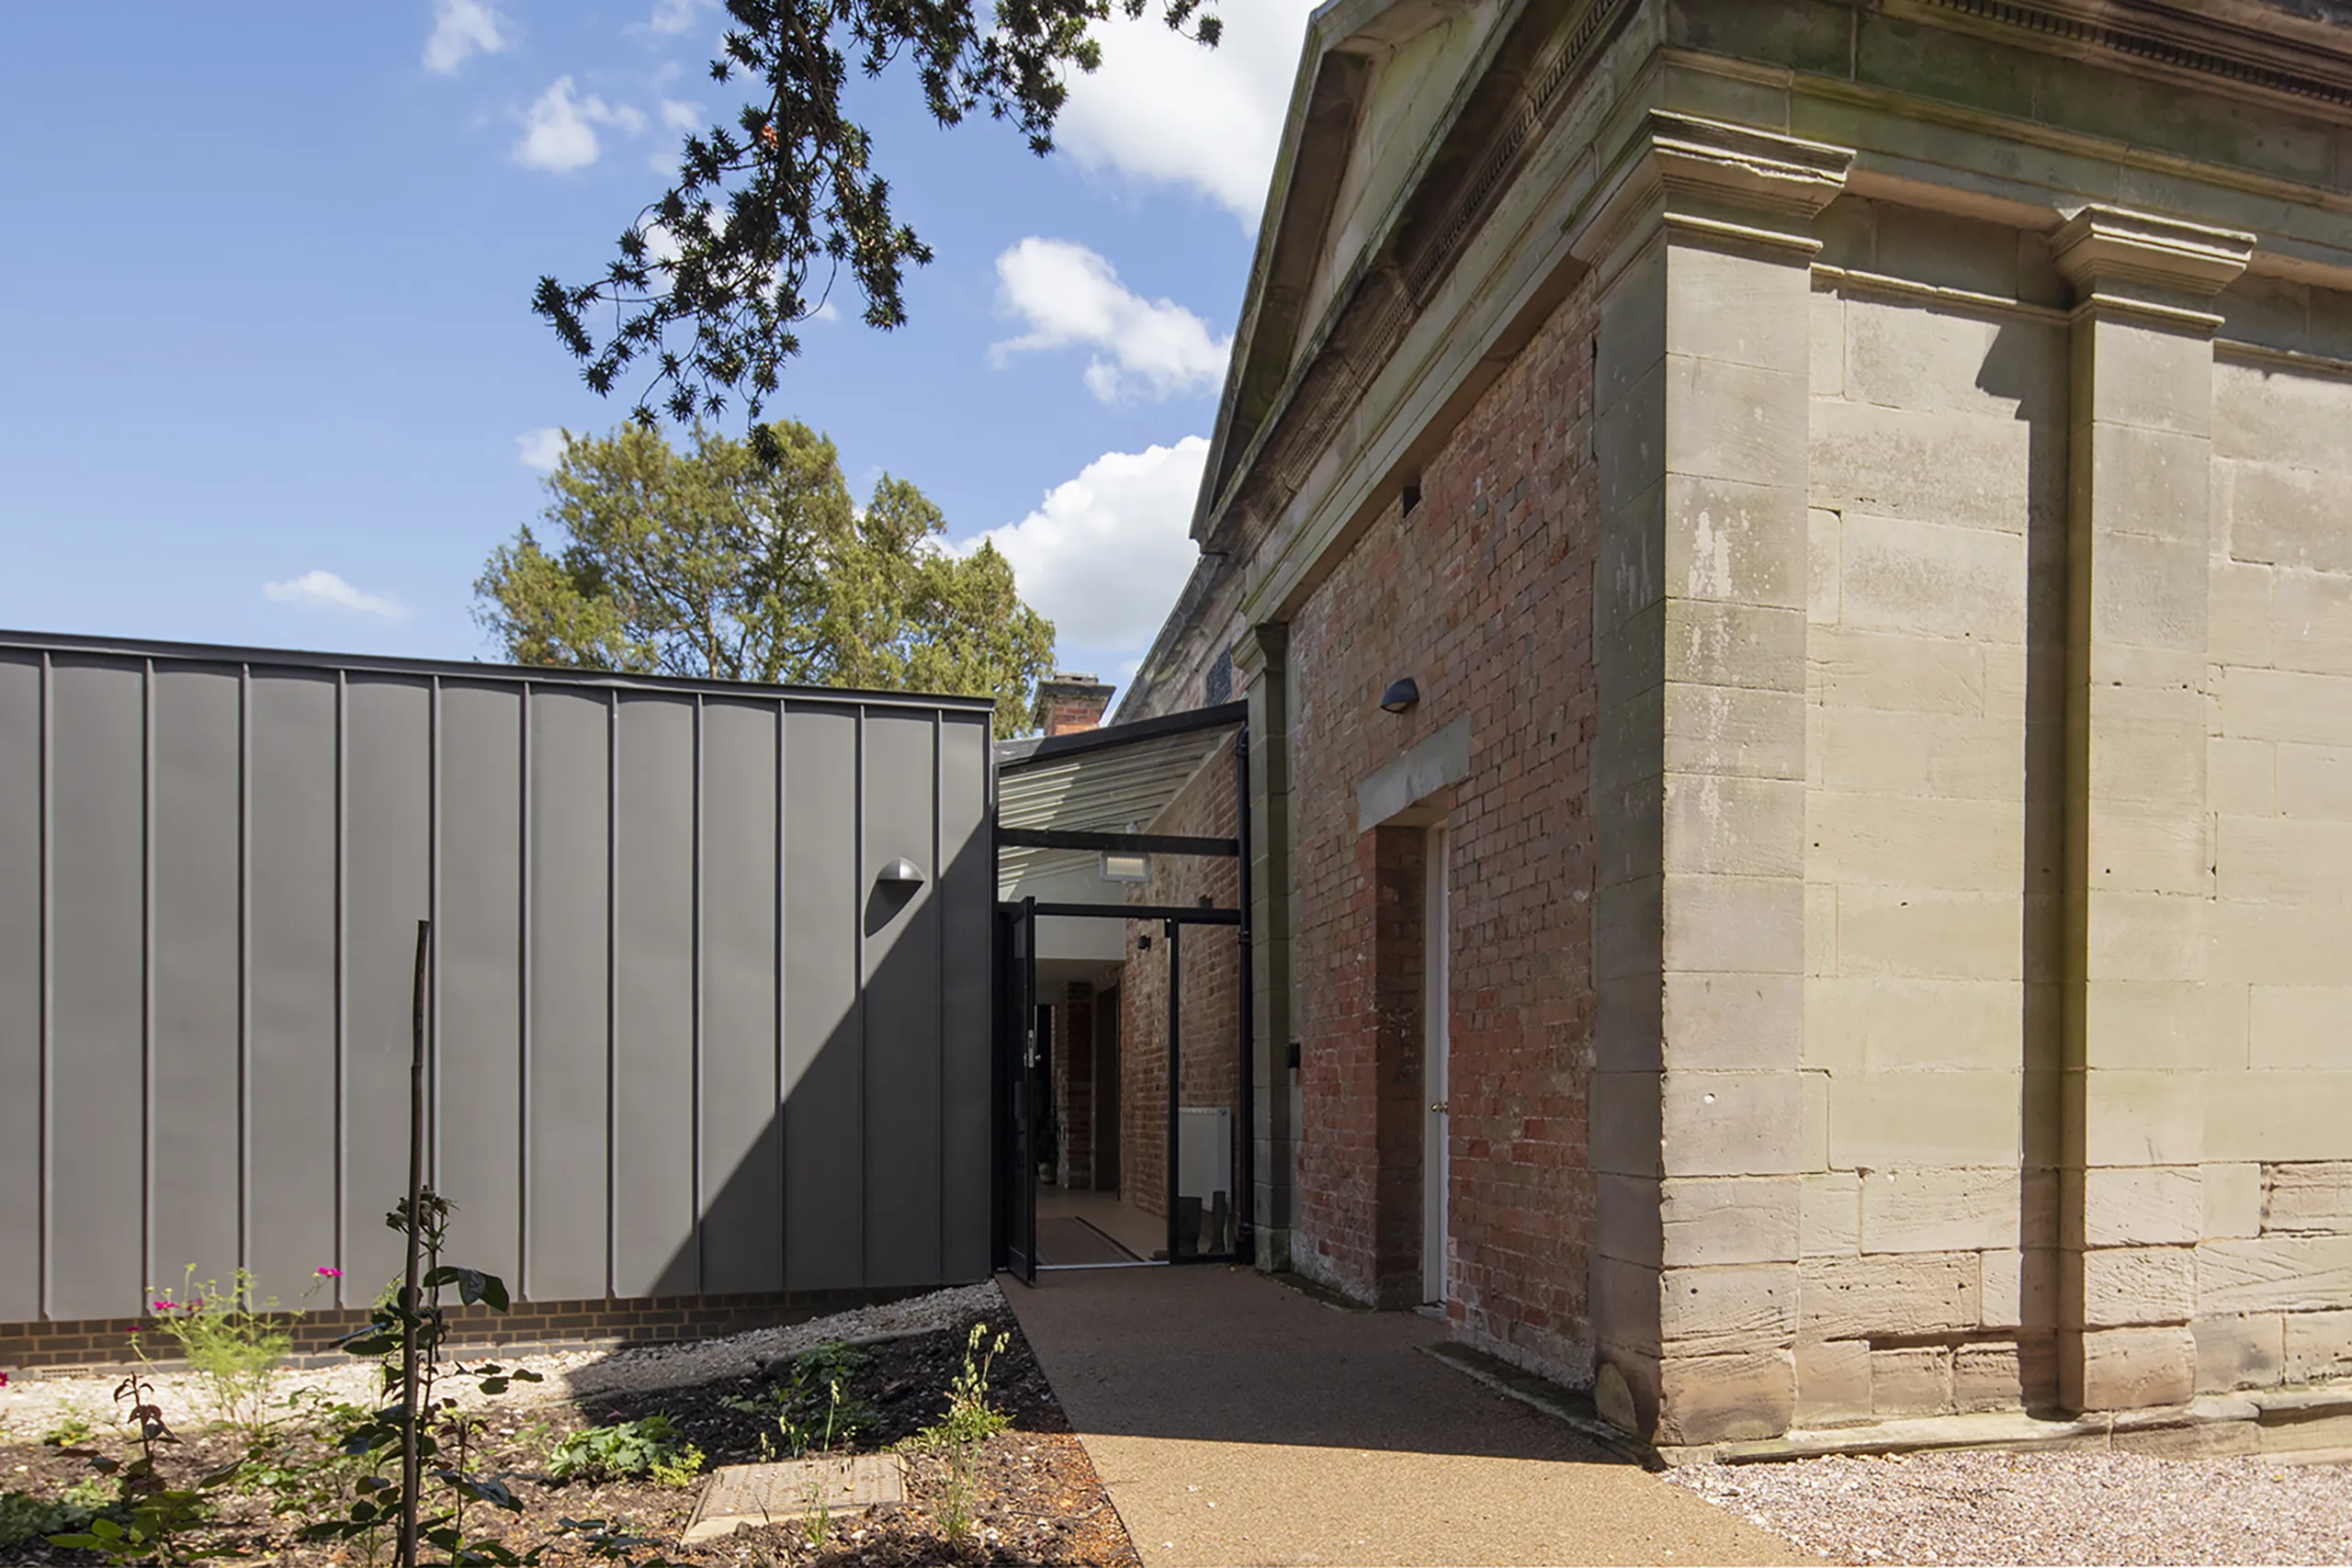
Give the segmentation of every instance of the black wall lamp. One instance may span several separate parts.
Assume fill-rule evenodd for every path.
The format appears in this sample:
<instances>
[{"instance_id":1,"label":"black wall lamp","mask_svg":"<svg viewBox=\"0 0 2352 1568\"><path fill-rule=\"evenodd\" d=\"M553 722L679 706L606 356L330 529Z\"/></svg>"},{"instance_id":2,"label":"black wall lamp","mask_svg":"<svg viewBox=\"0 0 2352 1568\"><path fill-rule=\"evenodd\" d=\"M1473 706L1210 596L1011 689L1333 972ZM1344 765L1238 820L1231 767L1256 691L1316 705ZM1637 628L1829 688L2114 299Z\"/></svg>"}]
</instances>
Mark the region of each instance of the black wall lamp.
<instances>
[{"instance_id":1,"label":"black wall lamp","mask_svg":"<svg viewBox=\"0 0 2352 1568\"><path fill-rule=\"evenodd\" d=\"M1416 705L1420 698L1417 683L1410 676L1397 680L1390 684L1381 698L1379 705L1383 711L1392 714L1403 714Z\"/></svg>"}]
</instances>

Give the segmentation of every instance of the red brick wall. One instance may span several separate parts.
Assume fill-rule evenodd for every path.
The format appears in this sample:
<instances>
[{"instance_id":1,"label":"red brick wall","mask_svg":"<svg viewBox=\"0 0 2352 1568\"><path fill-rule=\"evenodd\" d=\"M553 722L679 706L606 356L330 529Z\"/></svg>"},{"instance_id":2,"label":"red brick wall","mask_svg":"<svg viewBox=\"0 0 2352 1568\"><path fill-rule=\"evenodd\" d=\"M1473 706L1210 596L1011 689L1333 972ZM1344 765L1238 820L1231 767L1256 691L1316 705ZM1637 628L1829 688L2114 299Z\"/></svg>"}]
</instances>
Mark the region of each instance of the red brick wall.
<instances>
[{"instance_id":1,"label":"red brick wall","mask_svg":"<svg viewBox=\"0 0 2352 1568\"><path fill-rule=\"evenodd\" d=\"M1067 985L1063 1005L1055 1009L1056 1034L1052 1069L1054 1103L1057 1128L1057 1177L1065 1189L1082 1190L1093 1186L1093 1131L1094 1098L1093 1066L1094 993L1091 985L1075 982Z\"/></svg>"},{"instance_id":2,"label":"red brick wall","mask_svg":"<svg viewBox=\"0 0 2352 1568\"><path fill-rule=\"evenodd\" d=\"M1127 928L1127 958L1121 986L1122 1192L1129 1203L1149 1214L1165 1215L1168 1179L1167 1017L1168 942L1160 922L1130 922ZM1188 1105L1222 1105L1235 1110L1234 1136L1246 1136L1237 1110L1240 972L1236 928L1188 924L1181 939L1182 1102ZM1219 748L1147 832L1231 839L1238 831L1232 743ZM1233 908L1238 897L1238 865L1232 858L1154 855L1151 879L1130 889L1130 902L1190 907L1206 897L1216 908ZM1144 935L1152 941L1148 952L1136 947Z\"/></svg>"},{"instance_id":3,"label":"red brick wall","mask_svg":"<svg viewBox=\"0 0 2352 1568\"><path fill-rule=\"evenodd\" d=\"M684 1342L808 1320L813 1317L923 1293L922 1288L714 1294L709 1296L517 1303L507 1314L450 1303L447 1309L451 1343L473 1350L571 1349ZM146 1351L159 1366L175 1367L171 1342L141 1319L0 1323L0 1370L60 1377L123 1368L138 1362L133 1334L144 1336ZM342 1364L353 1360L336 1343L367 1322L367 1314L356 1308L278 1316L294 1341L288 1361L300 1366Z\"/></svg>"},{"instance_id":4,"label":"red brick wall","mask_svg":"<svg viewBox=\"0 0 2352 1568\"><path fill-rule=\"evenodd\" d=\"M1420 475L1420 502L1408 518L1395 502L1291 619L1294 961L1302 1096L1295 1268L1367 1301L1377 1298L1385 1265L1379 1235L1382 1008L1403 985L1379 977L1383 882L1377 840L1354 821L1357 784L1464 714L1472 723L1470 774L1454 788L1450 810L1451 1106L1449 1313L1466 1339L1572 1381L1590 1373L1586 1280L1594 1205L1586 1136L1594 1009L1590 963L1593 842L1588 813L1588 757L1595 723L1590 615L1599 524L1590 425L1593 316L1589 288L1564 303ZM1397 716L1375 705L1388 682L1408 674L1419 683L1419 705Z\"/></svg>"}]
</instances>

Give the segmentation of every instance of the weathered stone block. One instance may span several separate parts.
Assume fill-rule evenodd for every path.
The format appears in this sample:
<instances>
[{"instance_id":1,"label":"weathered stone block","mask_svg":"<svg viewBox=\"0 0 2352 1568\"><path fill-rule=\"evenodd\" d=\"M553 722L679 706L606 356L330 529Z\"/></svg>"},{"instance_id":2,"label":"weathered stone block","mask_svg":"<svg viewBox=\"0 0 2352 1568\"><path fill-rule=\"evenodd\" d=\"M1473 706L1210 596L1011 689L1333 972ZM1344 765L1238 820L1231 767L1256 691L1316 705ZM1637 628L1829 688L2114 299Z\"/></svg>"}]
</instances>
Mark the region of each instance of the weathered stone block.
<instances>
[{"instance_id":1,"label":"weathered stone block","mask_svg":"<svg viewBox=\"0 0 2352 1568\"><path fill-rule=\"evenodd\" d=\"M1661 1444L1696 1444L1762 1438L1786 1432L1793 1417L1795 1376L1792 1352L1786 1349L1762 1354L1669 1358L1661 1364L1661 1393L1656 1441Z\"/></svg>"},{"instance_id":2,"label":"weathered stone block","mask_svg":"<svg viewBox=\"0 0 2352 1568\"><path fill-rule=\"evenodd\" d=\"M1952 1406L1960 1412L2017 1408L2024 1400L2018 1352L2015 1345L1967 1345L1957 1348L1952 1363Z\"/></svg>"},{"instance_id":3,"label":"weathered stone block","mask_svg":"<svg viewBox=\"0 0 2352 1568\"><path fill-rule=\"evenodd\" d=\"M1793 1349L1797 1381L1796 1419L1804 1427L1826 1427L1858 1423L1872 1418L1871 1350L1866 1340L1801 1342Z\"/></svg>"},{"instance_id":4,"label":"weathered stone block","mask_svg":"<svg viewBox=\"0 0 2352 1568\"><path fill-rule=\"evenodd\" d=\"M1970 1072L1862 1073L1836 1078L1829 1163L1833 1168L1884 1168L1924 1166L1962 1167L2014 1166L2021 1155L2021 1111L2019 1089L2015 1073Z\"/></svg>"},{"instance_id":5,"label":"weathered stone block","mask_svg":"<svg viewBox=\"0 0 2352 1568\"><path fill-rule=\"evenodd\" d=\"M1815 402L1811 423L1810 491L1815 504L1841 510L2023 534L2031 518L2031 427L2017 419L1949 412L1928 413L1826 400Z\"/></svg>"},{"instance_id":6,"label":"weathered stone block","mask_svg":"<svg viewBox=\"0 0 2352 1568\"><path fill-rule=\"evenodd\" d=\"M1836 888L1808 883L1804 895L1804 972L1808 976L1834 975L1838 964L1838 900Z\"/></svg>"},{"instance_id":7,"label":"weathered stone block","mask_svg":"<svg viewBox=\"0 0 2352 1568\"><path fill-rule=\"evenodd\" d=\"M1714 1356L1786 1349L1794 1340L1799 1273L1792 1263L1737 1267L1668 1269L1660 1279L1661 1345L1667 1358L1690 1355Z\"/></svg>"},{"instance_id":8,"label":"weathered stone block","mask_svg":"<svg viewBox=\"0 0 2352 1568\"><path fill-rule=\"evenodd\" d=\"M2022 882L2023 806L2015 802L1923 798L1809 790L1804 807L1804 875L1815 881L1875 884L1903 888L2015 890Z\"/></svg>"},{"instance_id":9,"label":"weathered stone block","mask_svg":"<svg viewBox=\"0 0 2352 1568\"><path fill-rule=\"evenodd\" d=\"M1595 1176L1595 1254L1655 1270L1663 1266L1664 1247L1661 1217L1661 1182L1654 1178L1601 1173Z\"/></svg>"},{"instance_id":10,"label":"weathered stone block","mask_svg":"<svg viewBox=\"0 0 2352 1568\"><path fill-rule=\"evenodd\" d=\"M1846 885L1838 892L1838 971L1846 977L1914 976L1922 978L2016 980L2018 975L2023 919L2017 896Z\"/></svg>"},{"instance_id":11,"label":"weathered stone block","mask_svg":"<svg viewBox=\"0 0 2352 1568\"><path fill-rule=\"evenodd\" d=\"M1875 628L1923 636L2022 642L2026 627L2027 553L2024 535L1954 525L1877 517L1863 512L1846 511L1840 558L1840 621L1857 629Z\"/></svg>"},{"instance_id":12,"label":"weathered stone block","mask_svg":"<svg viewBox=\"0 0 2352 1568\"><path fill-rule=\"evenodd\" d=\"M2125 1327L2088 1331L2081 1337L2081 1404L2086 1410L2118 1410L2185 1404L2194 1396L2197 1356L2195 1339L2186 1325L2175 1327Z\"/></svg>"},{"instance_id":13,"label":"weathered stone block","mask_svg":"<svg viewBox=\"0 0 2352 1568\"><path fill-rule=\"evenodd\" d=\"M2100 1249L2082 1254L2083 1309L2086 1326L2098 1328L2188 1322L2197 1314L2197 1279L2194 1249L2187 1247Z\"/></svg>"},{"instance_id":14,"label":"weathered stone block","mask_svg":"<svg viewBox=\"0 0 2352 1568\"><path fill-rule=\"evenodd\" d=\"M2210 1163L2201 1168L2202 1239L2252 1237L2261 1234L2264 1185L2261 1167L2254 1162Z\"/></svg>"},{"instance_id":15,"label":"weathered stone block","mask_svg":"<svg viewBox=\"0 0 2352 1568\"><path fill-rule=\"evenodd\" d=\"M1598 1072L1593 1075L1589 1090L1590 1143L1595 1171L1653 1178L1661 1177L1662 1076L1655 1072Z\"/></svg>"},{"instance_id":16,"label":"weathered stone block","mask_svg":"<svg viewBox=\"0 0 2352 1568\"><path fill-rule=\"evenodd\" d=\"M1814 627L1808 640L1808 658L1818 676L1821 700L1830 706L1981 716L1984 711L1985 676L1982 647L1972 642L1929 638L1849 629Z\"/></svg>"},{"instance_id":17,"label":"weathered stone block","mask_svg":"<svg viewBox=\"0 0 2352 1568\"><path fill-rule=\"evenodd\" d=\"M1667 1065L1675 1069L1790 1070L1801 1065L1805 982L1799 975L1677 973L1664 976L1661 1020Z\"/></svg>"},{"instance_id":18,"label":"weathered stone block","mask_svg":"<svg viewBox=\"0 0 2352 1568\"><path fill-rule=\"evenodd\" d=\"M1676 602L1717 602L1794 611L1795 637L1770 619L1747 633L1771 660L1770 680L1706 657L1708 649L1698 649L1699 668L1716 672L1687 677L1721 684L1770 684L1781 690L1801 673L1808 566L1808 512L1802 491L1791 486L1744 482L1730 477L1704 478L1676 470L1666 477L1664 495L1668 525L1664 539L1662 581Z\"/></svg>"},{"instance_id":19,"label":"weathered stone block","mask_svg":"<svg viewBox=\"0 0 2352 1568\"><path fill-rule=\"evenodd\" d=\"M2318 1161L2306 1163L2279 1163L2265 1167L2266 1190L2261 1226L2265 1232L2305 1232L2352 1233L2352 1161ZM2352 1128L2346 1128L2346 1140L2352 1142Z\"/></svg>"},{"instance_id":20,"label":"weathered stone block","mask_svg":"<svg viewBox=\"0 0 2352 1568\"><path fill-rule=\"evenodd\" d=\"M1649 1355L1657 1353L1660 1320L1659 1270L1637 1263L1597 1255L1589 1269L1589 1288L1595 1338L1605 1346L1629 1348Z\"/></svg>"},{"instance_id":21,"label":"weathered stone block","mask_svg":"<svg viewBox=\"0 0 2352 1568\"><path fill-rule=\"evenodd\" d=\"M1910 1255L1804 1258L1800 1265L1800 1319L1804 1335L1816 1339L1867 1338L1877 1333L1928 1334L1973 1329L1979 1323L1979 1265L1974 1254Z\"/></svg>"},{"instance_id":22,"label":"weathered stone block","mask_svg":"<svg viewBox=\"0 0 2352 1568\"><path fill-rule=\"evenodd\" d=\"M2018 1245L2021 1177L2015 1168L1965 1168L1917 1167L1867 1171L1860 1180L1862 1250L1866 1253L1947 1252L2015 1247Z\"/></svg>"},{"instance_id":23,"label":"weathered stone block","mask_svg":"<svg viewBox=\"0 0 2352 1568\"><path fill-rule=\"evenodd\" d=\"M1788 487L1801 494L1805 485L1809 402L1802 355L1781 367L1754 366L1670 351L1667 362L1666 471L1690 477Z\"/></svg>"},{"instance_id":24,"label":"weathered stone block","mask_svg":"<svg viewBox=\"0 0 2352 1568\"><path fill-rule=\"evenodd\" d=\"M2256 987L2250 991L2247 1045L2247 1063L2257 1068L2338 1067L2352 1059L2352 988L2331 987ZM2352 1183L2346 1183L2347 1213L2352 1213ZM2346 1149L2352 1152L2352 1130L2347 1130Z\"/></svg>"},{"instance_id":25,"label":"weathered stone block","mask_svg":"<svg viewBox=\"0 0 2352 1568\"><path fill-rule=\"evenodd\" d=\"M2210 1314L2316 1312L2337 1309L2352 1299L2352 1236L2276 1235L2251 1239L2206 1242L2196 1249L2199 1311Z\"/></svg>"},{"instance_id":26,"label":"weathered stone block","mask_svg":"<svg viewBox=\"0 0 2352 1568\"><path fill-rule=\"evenodd\" d=\"M2250 817L2223 817L2218 825L2218 891L2222 899L2323 905L2339 895L2352 874L2352 823Z\"/></svg>"},{"instance_id":27,"label":"weathered stone block","mask_svg":"<svg viewBox=\"0 0 2352 1568\"><path fill-rule=\"evenodd\" d=\"M1800 1225L1800 1257L1854 1256L1860 1251L1860 1209L1859 1177L1852 1171L1813 1172L1803 1177Z\"/></svg>"},{"instance_id":28,"label":"weathered stone block","mask_svg":"<svg viewBox=\"0 0 2352 1568\"><path fill-rule=\"evenodd\" d=\"M1679 1267L1750 1264L1792 1259L1798 1255L1803 1177L1793 1176L1667 1179L1659 1201L1663 1260Z\"/></svg>"},{"instance_id":29,"label":"weathered stone block","mask_svg":"<svg viewBox=\"0 0 2352 1568\"><path fill-rule=\"evenodd\" d=\"M1677 1071L1667 1075L1662 1094L1663 1171L1678 1176L1791 1175L1800 1170L1801 1086L1795 1074Z\"/></svg>"},{"instance_id":30,"label":"weathered stone block","mask_svg":"<svg viewBox=\"0 0 2352 1568\"><path fill-rule=\"evenodd\" d=\"M2094 1168L2085 1172L2082 1235L2079 1244L2098 1248L2194 1244L2202 1237L2203 1206L2199 1168L2193 1167L2153 1167L2132 1168Z\"/></svg>"},{"instance_id":31,"label":"weathered stone block","mask_svg":"<svg viewBox=\"0 0 2352 1568\"><path fill-rule=\"evenodd\" d=\"M1802 877L1805 871L1806 790L1800 782L1713 774L1669 773L1664 781L1663 863L1668 873L1785 878Z\"/></svg>"},{"instance_id":32,"label":"weathered stone block","mask_svg":"<svg viewBox=\"0 0 2352 1568\"><path fill-rule=\"evenodd\" d=\"M2207 1148L2212 1158L2321 1164L2340 1159L2346 1148L2346 1128L2352 1128L2352 1072L2311 1068L2255 1070L2207 1076ZM2297 911L2304 927L2318 926L2308 911Z\"/></svg>"},{"instance_id":33,"label":"weathered stone block","mask_svg":"<svg viewBox=\"0 0 2352 1568\"><path fill-rule=\"evenodd\" d=\"M2352 821L2352 747L2303 745L2280 742L2270 748L2275 755L2276 812L2290 818L2314 820ZM2216 811L2233 809L2217 798Z\"/></svg>"},{"instance_id":34,"label":"weathered stone block","mask_svg":"<svg viewBox=\"0 0 2352 1568\"><path fill-rule=\"evenodd\" d=\"M2352 474L2293 467L2276 462L2238 459L2214 463L2216 504L2226 509L2231 553L2237 559L2332 572L2352 571L2352 540L2339 524L2352 510Z\"/></svg>"},{"instance_id":35,"label":"weathered stone block","mask_svg":"<svg viewBox=\"0 0 2352 1568\"><path fill-rule=\"evenodd\" d=\"M2352 577L2337 573L2315 573L2277 569L2274 582L2274 645L2270 662L2280 668L2338 675L2352 674Z\"/></svg>"},{"instance_id":36,"label":"weathered stone block","mask_svg":"<svg viewBox=\"0 0 2352 1568\"><path fill-rule=\"evenodd\" d=\"M1673 682L1664 688L1664 762L1667 772L1730 774L1797 780L1804 778L1805 698L1804 693L1720 687Z\"/></svg>"},{"instance_id":37,"label":"weathered stone block","mask_svg":"<svg viewBox=\"0 0 2352 1568\"><path fill-rule=\"evenodd\" d=\"M2216 814L2235 816L2267 816L2283 808L2280 803L2281 747L2276 742L2216 738L2208 740L2207 780L2209 804Z\"/></svg>"},{"instance_id":38,"label":"weathered stone block","mask_svg":"<svg viewBox=\"0 0 2352 1568\"><path fill-rule=\"evenodd\" d=\"M2352 680L2306 672L2233 666L2221 671L2220 688L2224 734L2233 737L2338 747L2352 746ZM2352 533L2346 533L2348 547L2352 547Z\"/></svg>"},{"instance_id":39,"label":"weathered stone block","mask_svg":"<svg viewBox=\"0 0 2352 1568\"><path fill-rule=\"evenodd\" d=\"M2092 1167L2184 1166L2201 1163L2204 1148L2203 1074L2134 1071L2103 1066L2085 1076L2085 1161ZM2184 987L2184 1005L2202 1007L2193 987ZM2126 1043L2110 1043L2119 1053Z\"/></svg>"},{"instance_id":40,"label":"weathered stone block","mask_svg":"<svg viewBox=\"0 0 2352 1568\"><path fill-rule=\"evenodd\" d=\"M1994 981L1821 978L1809 981L1804 999L1804 1062L1838 1072L1931 1070L2011 1071L2020 1058L2021 988L2016 980Z\"/></svg>"},{"instance_id":41,"label":"weathered stone block","mask_svg":"<svg viewBox=\"0 0 2352 1568\"><path fill-rule=\"evenodd\" d=\"M2352 1375L2352 1311L2292 1314L2283 1318L2283 1380L2290 1384Z\"/></svg>"},{"instance_id":42,"label":"weathered stone block","mask_svg":"<svg viewBox=\"0 0 2352 1568\"><path fill-rule=\"evenodd\" d=\"M1873 1349L1870 1355L1873 1413L1882 1417L1941 1414L1951 1407L1952 1396L1951 1351L1939 1348L1912 1348Z\"/></svg>"}]
</instances>

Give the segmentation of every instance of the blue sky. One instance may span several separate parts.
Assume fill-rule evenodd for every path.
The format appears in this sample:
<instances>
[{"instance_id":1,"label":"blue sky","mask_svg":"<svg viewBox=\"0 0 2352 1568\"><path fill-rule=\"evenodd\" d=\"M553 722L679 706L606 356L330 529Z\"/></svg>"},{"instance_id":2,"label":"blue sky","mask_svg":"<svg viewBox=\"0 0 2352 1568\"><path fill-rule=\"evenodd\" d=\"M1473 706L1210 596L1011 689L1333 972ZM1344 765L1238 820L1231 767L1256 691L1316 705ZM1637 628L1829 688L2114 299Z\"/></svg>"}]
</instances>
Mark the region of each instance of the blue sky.
<instances>
[{"instance_id":1,"label":"blue sky","mask_svg":"<svg viewBox=\"0 0 2352 1568\"><path fill-rule=\"evenodd\" d=\"M11 234L0 252L0 626L462 659L487 656L470 588L491 549L537 513L550 430L603 431L627 409L594 398L526 300L538 276L592 276L673 163L681 123L730 116L734 102L706 73L723 21L713 0L428 0L197 6L92 3L10 9L0 35L0 202ZM1039 162L1002 126L933 127L904 74L857 89L900 209L937 254L910 282L910 325L888 335L861 326L854 292L838 298L841 320L812 322L772 409L830 432L858 493L887 468L940 502L959 540L990 532L1013 558L1026 595L1060 625L1062 665L1120 679L1145 648L1193 559L1185 528L1308 6L1301 0L1234 0L1214 55L1146 23L1113 25L1102 73L1076 84L1057 155Z\"/></svg>"}]
</instances>

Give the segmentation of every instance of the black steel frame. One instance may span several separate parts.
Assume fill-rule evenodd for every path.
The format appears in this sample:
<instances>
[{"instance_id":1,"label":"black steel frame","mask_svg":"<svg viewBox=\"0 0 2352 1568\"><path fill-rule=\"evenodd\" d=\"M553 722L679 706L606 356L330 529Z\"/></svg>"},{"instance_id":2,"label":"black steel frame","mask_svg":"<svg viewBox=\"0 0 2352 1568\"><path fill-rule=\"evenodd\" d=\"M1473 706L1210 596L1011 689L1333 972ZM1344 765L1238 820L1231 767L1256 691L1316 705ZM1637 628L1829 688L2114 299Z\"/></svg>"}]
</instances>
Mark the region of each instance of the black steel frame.
<instances>
[{"instance_id":1,"label":"black steel frame","mask_svg":"<svg viewBox=\"0 0 2352 1568\"><path fill-rule=\"evenodd\" d=\"M1234 858L1238 863L1237 908L1000 901L998 919L1025 921L1029 942L1023 955L1029 978L1021 985L1028 1013L1035 1014L1035 922L1039 917L1160 921L1169 950L1166 1164L1168 1263L1254 1262L1255 1046L1250 763L1247 703L1238 702L1156 720L1041 740L1024 760L1067 755L1169 735L1227 727L1235 728L1234 779L1237 834L1233 839L995 828L990 859L1005 847ZM1178 1115L1181 1104L1181 932L1185 925L1235 926L1238 939L1236 1128L1232 1152L1234 1201L1233 1243L1229 1250L1188 1254L1178 1251ZM1025 1283L1035 1283L1035 1169L1008 1118L1007 1096L1020 1094L1023 1125L1034 1126L1036 1116L1034 1051L1023 1049L1035 1016L1021 1022L1022 1037L1005 1043L1020 1053L1019 1072L998 1074L999 1171L1019 1158L1009 1178L1030 1187L1023 1236L1014 1243L1009 1191L998 1193L998 1259ZM1000 932L996 975L1000 1029L1010 1021L1001 995L1013 946Z\"/></svg>"}]
</instances>

